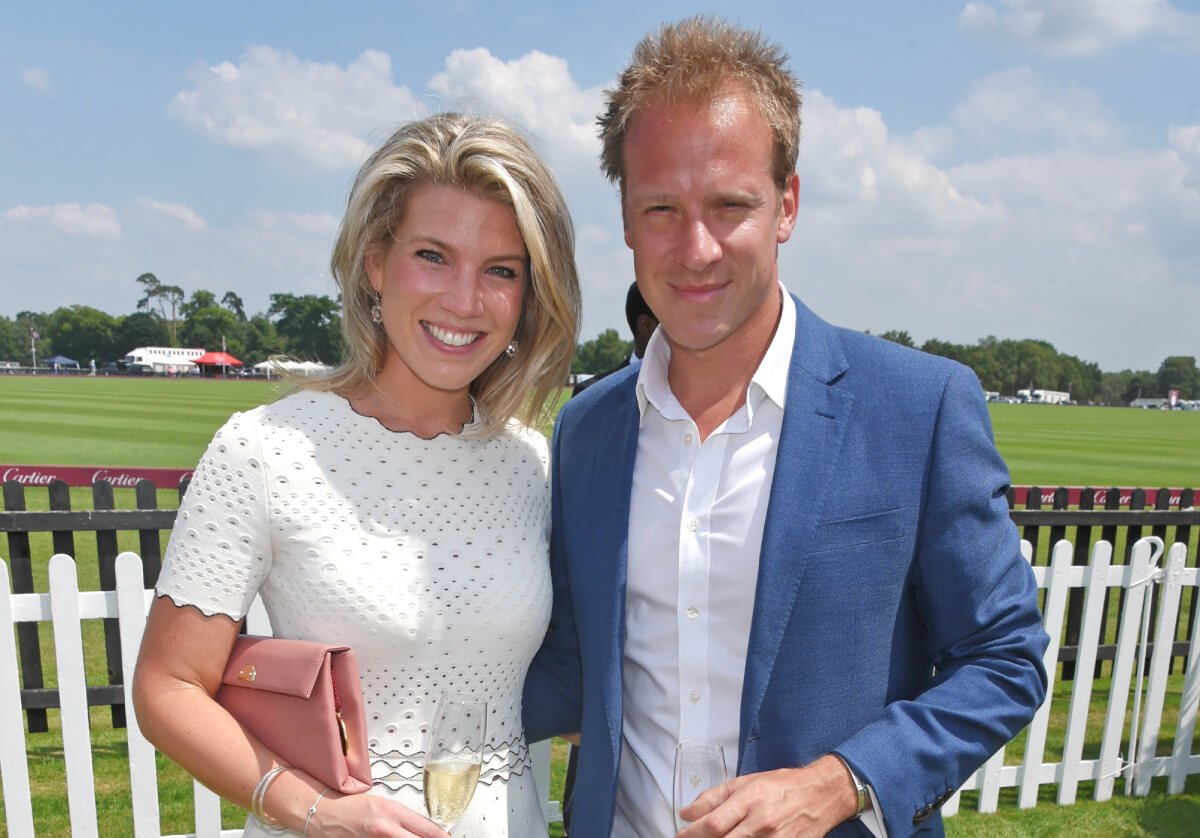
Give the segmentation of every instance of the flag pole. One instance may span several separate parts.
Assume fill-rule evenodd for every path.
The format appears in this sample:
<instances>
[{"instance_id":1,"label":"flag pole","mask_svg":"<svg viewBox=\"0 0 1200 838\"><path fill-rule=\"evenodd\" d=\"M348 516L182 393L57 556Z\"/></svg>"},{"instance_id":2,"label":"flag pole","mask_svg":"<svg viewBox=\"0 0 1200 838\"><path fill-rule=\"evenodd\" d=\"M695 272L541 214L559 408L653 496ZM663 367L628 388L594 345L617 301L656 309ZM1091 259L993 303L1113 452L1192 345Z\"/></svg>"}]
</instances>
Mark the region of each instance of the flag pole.
<instances>
[{"instance_id":1,"label":"flag pole","mask_svg":"<svg viewBox=\"0 0 1200 838\"><path fill-rule=\"evenodd\" d=\"M31 346L32 368L35 375L36 373L36 348L35 341L38 335L32 327L30 330Z\"/></svg>"}]
</instances>

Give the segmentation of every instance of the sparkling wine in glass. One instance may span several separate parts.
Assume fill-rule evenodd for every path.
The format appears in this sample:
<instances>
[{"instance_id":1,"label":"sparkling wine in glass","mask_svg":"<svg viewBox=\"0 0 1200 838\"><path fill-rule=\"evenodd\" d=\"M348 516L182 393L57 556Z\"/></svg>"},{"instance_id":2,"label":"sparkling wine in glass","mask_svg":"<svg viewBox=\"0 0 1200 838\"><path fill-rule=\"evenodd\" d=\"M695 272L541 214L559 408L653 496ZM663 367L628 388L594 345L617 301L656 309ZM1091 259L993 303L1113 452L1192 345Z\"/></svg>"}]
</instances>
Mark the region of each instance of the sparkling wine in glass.
<instances>
[{"instance_id":1,"label":"sparkling wine in glass","mask_svg":"<svg viewBox=\"0 0 1200 838\"><path fill-rule=\"evenodd\" d=\"M722 745L716 742L705 740L689 740L677 744L674 767L673 811L676 830L683 830L689 823L680 816L681 810L689 805L701 794L708 789L723 785L727 780L727 772Z\"/></svg>"},{"instance_id":2,"label":"sparkling wine in glass","mask_svg":"<svg viewBox=\"0 0 1200 838\"><path fill-rule=\"evenodd\" d=\"M433 723L430 729L423 775L424 797L428 814L439 826L448 831L459 821L469 804L480 776L485 733L486 703L478 697L443 693L440 697Z\"/></svg>"}]
</instances>

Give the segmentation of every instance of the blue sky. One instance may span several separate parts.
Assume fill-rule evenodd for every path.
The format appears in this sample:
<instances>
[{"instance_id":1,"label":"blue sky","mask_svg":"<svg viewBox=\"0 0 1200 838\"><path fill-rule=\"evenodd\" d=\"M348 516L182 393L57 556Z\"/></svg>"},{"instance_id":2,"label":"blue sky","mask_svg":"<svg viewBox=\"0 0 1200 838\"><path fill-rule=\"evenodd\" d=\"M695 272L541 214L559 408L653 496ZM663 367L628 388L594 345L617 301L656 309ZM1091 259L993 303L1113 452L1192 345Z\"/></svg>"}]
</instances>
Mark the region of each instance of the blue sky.
<instances>
[{"instance_id":1,"label":"blue sky","mask_svg":"<svg viewBox=\"0 0 1200 838\"><path fill-rule=\"evenodd\" d=\"M916 339L1041 338L1106 370L1156 367L1167 355L1200 355L1200 4L1157 0L938 0L920 3L850 2L611 3L574 6L560 3L228 3L10 3L0 17L0 314L83 303L117 314L133 312L139 295L135 277L147 271L185 290L236 291L252 311L265 311L271 292L335 294L327 269L328 252L356 165L398 122L433 111L456 107L507 116L530 134L558 173L575 217L584 300L583 338L623 324L622 300L633 273L614 192L598 175L593 121L607 87L642 34L665 21L703 10L761 29L784 46L805 86L799 230L780 253L784 284L827 319L859 330L905 329Z\"/></svg>"}]
</instances>

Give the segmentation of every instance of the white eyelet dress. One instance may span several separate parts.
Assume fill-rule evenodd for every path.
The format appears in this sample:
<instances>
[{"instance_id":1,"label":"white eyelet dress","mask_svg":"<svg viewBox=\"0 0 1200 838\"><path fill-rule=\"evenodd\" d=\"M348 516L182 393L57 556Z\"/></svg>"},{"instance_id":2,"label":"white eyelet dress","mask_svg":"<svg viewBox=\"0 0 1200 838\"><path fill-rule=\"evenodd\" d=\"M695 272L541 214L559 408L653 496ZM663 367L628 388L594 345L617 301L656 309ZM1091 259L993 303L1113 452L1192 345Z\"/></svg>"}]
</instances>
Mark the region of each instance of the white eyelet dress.
<instances>
[{"instance_id":1,"label":"white eyelet dress","mask_svg":"<svg viewBox=\"0 0 1200 838\"><path fill-rule=\"evenodd\" d=\"M331 393L301 392L231 418L216 435L197 468L177 517L156 591L206 614L243 618L257 593L261 595L277 636L344 644L356 650L366 707L374 794L389 797L423 814L422 771L426 735L440 691L478 694L488 702L487 743L480 782L466 814L454 830L455 838L542 837L547 832L533 780L521 720L521 693L527 667L543 638L550 614L548 446L543 436L514 422L490 438L443 434L431 440L387 430L374 419L356 414L344 398ZM246 836L266 834L248 820Z\"/></svg>"}]
</instances>

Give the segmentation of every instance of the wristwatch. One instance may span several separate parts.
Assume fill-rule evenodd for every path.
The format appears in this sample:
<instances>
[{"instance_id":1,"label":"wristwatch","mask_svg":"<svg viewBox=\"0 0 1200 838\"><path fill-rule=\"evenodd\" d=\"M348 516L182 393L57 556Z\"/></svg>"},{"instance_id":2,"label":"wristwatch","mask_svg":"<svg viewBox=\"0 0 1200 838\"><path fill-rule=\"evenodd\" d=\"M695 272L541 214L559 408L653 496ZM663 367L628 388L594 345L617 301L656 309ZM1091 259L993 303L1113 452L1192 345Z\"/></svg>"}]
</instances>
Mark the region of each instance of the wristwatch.
<instances>
[{"instance_id":1,"label":"wristwatch","mask_svg":"<svg viewBox=\"0 0 1200 838\"><path fill-rule=\"evenodd\" d=\"M852 769L849 765L840 755L834 754L842 763L849 775L855 787L857 798L857 809L852 819L857 819L861 818L863 814L871 808L871 798L867 787Z\"/></svg>"}]
</instances>

